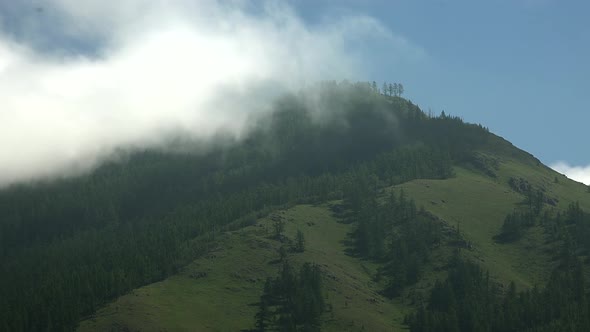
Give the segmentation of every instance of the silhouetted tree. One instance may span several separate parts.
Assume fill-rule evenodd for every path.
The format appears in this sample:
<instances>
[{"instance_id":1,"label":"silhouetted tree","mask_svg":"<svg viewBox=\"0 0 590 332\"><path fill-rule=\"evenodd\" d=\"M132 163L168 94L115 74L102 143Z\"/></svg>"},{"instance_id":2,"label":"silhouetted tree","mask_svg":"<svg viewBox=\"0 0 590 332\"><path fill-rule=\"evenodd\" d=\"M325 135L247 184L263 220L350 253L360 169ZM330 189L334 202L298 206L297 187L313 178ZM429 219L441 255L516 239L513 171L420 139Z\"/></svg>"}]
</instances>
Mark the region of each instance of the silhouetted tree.
<instances>
[{"instance_id":1,"label":"silhouetted tree","mask_svg":"<svg viewBox=\"0 0 590 332\"><path fill-rule=\"evenodd\" d=\"M301 230L297 230L296 238L295 249L298 252L303 252L305 249L305 241L303 233Z\"/></svg>"}]
</instances>

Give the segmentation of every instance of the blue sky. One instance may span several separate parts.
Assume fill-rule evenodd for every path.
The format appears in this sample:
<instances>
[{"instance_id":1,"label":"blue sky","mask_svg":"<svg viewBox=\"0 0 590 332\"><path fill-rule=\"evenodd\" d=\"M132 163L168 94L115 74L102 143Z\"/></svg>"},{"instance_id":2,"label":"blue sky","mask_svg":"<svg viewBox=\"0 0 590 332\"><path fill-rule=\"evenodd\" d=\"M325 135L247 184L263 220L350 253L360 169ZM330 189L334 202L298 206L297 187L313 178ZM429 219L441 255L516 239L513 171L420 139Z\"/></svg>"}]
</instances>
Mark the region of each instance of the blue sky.
<instances>
[{"instance_id":1,"label":"blue sky","mask_svg":"<svg viewBox=\"0 0 590 332\"><path fill-rule=\"evenodd\" d=\"M404 38L415 47L423 50L426 56L414 61L410 59L388 64L389 53L380 50L366 49L368 53L376 54L374 61L384 65L373 69L369 77L379 80L393 80L403 82L406 88L406 96L424 108L439 112L443 110L463 117L467 121L481 123L521 148L530 152L548 164L564 161L574 165L590 165L590 152L586 144L590 139L590 36L590 1L524 0L442 0L304 1L293 1L304 17L312 22L331 12L363 12L378 19L395 34Z\"/></svg>"},{"instance_id":2,"label":"blue sky","mask_svg":"<svg viewBox=\"0 0 590 332\"><path fill-rule=\"evenodd\" d=\"M426 110L462 116L466 121L480 123L574 179L590 184L590 155L586 146L590 116L590 30L589 1L523 0L291 0L287 2L243 0L123 0L119 1L87 0L0 0L0 186L20 181L85 172L93 168L119 148L162 146L170 132L183 131L200 138L210 136L218 130L229 130L238 136L248 115L266 108L270 100L268 84L289 88L321 79L339 79L399 82L405 85L405 96Z\"/></svg>"}]
</instances>

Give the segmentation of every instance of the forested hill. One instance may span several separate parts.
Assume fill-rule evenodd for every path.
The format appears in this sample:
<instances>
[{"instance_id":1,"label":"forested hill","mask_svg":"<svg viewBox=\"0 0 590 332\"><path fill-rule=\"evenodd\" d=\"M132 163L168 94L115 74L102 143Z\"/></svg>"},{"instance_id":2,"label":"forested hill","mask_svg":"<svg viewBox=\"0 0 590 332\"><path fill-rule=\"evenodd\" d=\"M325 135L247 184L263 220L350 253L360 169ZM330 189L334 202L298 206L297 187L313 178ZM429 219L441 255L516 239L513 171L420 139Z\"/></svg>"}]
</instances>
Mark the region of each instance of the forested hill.
<instances>
[{"instance_id":1,"label":"forested hill","mask_svg":"<svg viewBox=\"0 0 590 332\"><path fill-rule=\"evenodd\" d=\"M457 176L456 170L468 170L493 181L505 181L499 165L502 160L514 160L527 167L539 167L550 173L539 161L479 125L465 123L459 118L443 114L435 116L426 114L408 100L379 92L372 84L324 83L307 90L278 99L270 115L251 124L248 134L240 140L226 139L203 150L201 143L192 152L185 146L180 153L159 150L131 151L124 161L106 163L88 175L33 184L12 186L0 192L0 331L59 331L75 329L79 321L109 301L138 287L166 278L207 251L221 233L253 224L257 218L281 206L344 200L345 206L355 217L349 221L358 226L352 236L355 251L363 258L385 263L379 275L387 281L383 296L394 297L420 278L419 272L401 282L394 266L408 264L394 259L384 250L393 237L403 242L412 243L402 230L423 233L423 229L402 227L398 235L381 230L383 218L366 225L361 221L373 218L369 210L386 215L400 206L408 213L400 215L400 220L419 220L415 224L431 228L432 216L397 197L389 208L366 205L379 201L378 194L387 188L417 179L450 179ZM499 233L498 240L511 241L520 237L532 226L553 197L536 194L538 187L515 175L511 185L515 191L529 198L531 215L515 213ZM437 327L449 306L443 303L408 318L408 324L417 330ZM558 229L574 224L585 232L585 211L574 212L580 216L564 227L561 217L547 215L546 220ZM432 241L441 241L434 232L416 251L424 261ZM452 279L446 284L436 285L435 290L443 292L455 286ZM456 259L454 265L459 271L472 269ZM487 285L477 292L490 293L491 286ZM301 270L316 279L315 270ZM586 248L581 240L577 249Z\"/></svg>"},{"instance_id":2,"label":"forested hill","mask_svg":"<svg viewBox=\"0 0 590 332\"><path fill-rule=\"evenodd\" d=\"M14 254L22 248L46 244L57 238L64 238L86 229L97 230L113 224L134 224L161 218L183 207L213 196L244 191L262 185L280 185L290 178L304 177L310 180L324 175L339 174L353 167L370 166L377 167L390 182L419 177L423 169L410 166L414 163L435 163L444 158L443 165L452 161L467 162L476 148L505 143L479 126L464 124L460 119L446 116L430 118L410 102L398 97L388 97L377 93L363 84L324 86L313 92L317 96L312 103L306 97L288 96L276 103L276 111L268 118L261 121L242 142L200 153L168 153L160 151L134 151L125 162L106 164L87 176L30 185L15 186L0 192L0 206L2 215L1 252L3 256ZM388 164L387 158L395 158L395 151L413 155L429 154L433 156L424 160L398 158L403 172L395 173L379 167L378 163ZM445 177L449 174L428 175Z\"/></svg>"}]
</instances>

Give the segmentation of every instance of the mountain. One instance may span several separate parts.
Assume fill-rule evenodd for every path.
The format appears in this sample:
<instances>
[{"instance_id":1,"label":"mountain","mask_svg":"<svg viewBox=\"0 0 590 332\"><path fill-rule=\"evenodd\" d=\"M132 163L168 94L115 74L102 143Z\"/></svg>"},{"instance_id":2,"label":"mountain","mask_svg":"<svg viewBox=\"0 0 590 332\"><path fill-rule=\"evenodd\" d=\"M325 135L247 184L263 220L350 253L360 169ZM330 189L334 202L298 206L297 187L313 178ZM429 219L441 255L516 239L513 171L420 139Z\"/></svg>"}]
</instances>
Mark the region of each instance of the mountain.
<instances>
[{"instance_id":1,"label":"mountain","mask_svg":"<svg viewBox=\"0 0 590 332\"><path fill-rule=\"evenodd\" d=\"M443 113L437 116L426 114L408 100L380 93L369 84L327 82L277 100L272 115L252 122L247 135L239 140L226 137L208 145L185 143L181 149L134 151L86 175L6 188L0 192L0 329L8 331L66 330L175 331L297 330L356 331L398 330L429 331L586 330L590 313L585 287L590 235L590 194L587 186L571 181L485 128Z\"/></svg>"}]
</instances>

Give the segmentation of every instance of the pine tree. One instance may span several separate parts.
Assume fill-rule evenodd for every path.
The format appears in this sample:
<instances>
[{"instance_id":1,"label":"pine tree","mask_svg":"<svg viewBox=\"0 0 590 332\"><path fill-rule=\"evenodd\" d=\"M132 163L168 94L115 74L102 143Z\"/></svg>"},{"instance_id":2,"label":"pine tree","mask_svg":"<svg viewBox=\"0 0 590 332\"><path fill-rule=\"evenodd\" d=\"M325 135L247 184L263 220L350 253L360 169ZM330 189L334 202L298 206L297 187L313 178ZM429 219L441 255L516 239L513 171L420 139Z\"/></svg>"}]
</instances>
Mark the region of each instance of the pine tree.
<instances>
[{"instance_id":1,"label":"pine tree","mask_svg":"<svg viewBox=\"0 0 590 332\"><path fill-rule=\"evenodd\" d=\"M256 317L256 321L255 325L258 332L265 332L267 329L268 325L268 321L270 314L267 301L263 299L261 299L259 306L259 310L256 314L255 319Z\"/></svg>"},{"instance_id":2,"label":"pine tree","mask_svg":"<svg viewBox=\"0 0 590 332\"><path fill-rule=\"evenodd\" d=\"M303 233L301 230L298 230L297 232L296 239L295 250L298 252L303 252L305 249L305 241Z\"/></svg>"},{"instance_id":3,"label":"pine tree","mask_svg":"<svg viewBox=\"0 0 590 332\"><path fill-rule=\"evenodd\" d=\"M282 237L284 230L284 222L282 219L278 219L276 220L275 220L273 225L274 227L274 235L276 239L280 240Z\"/></svg>"}]
</instances>

